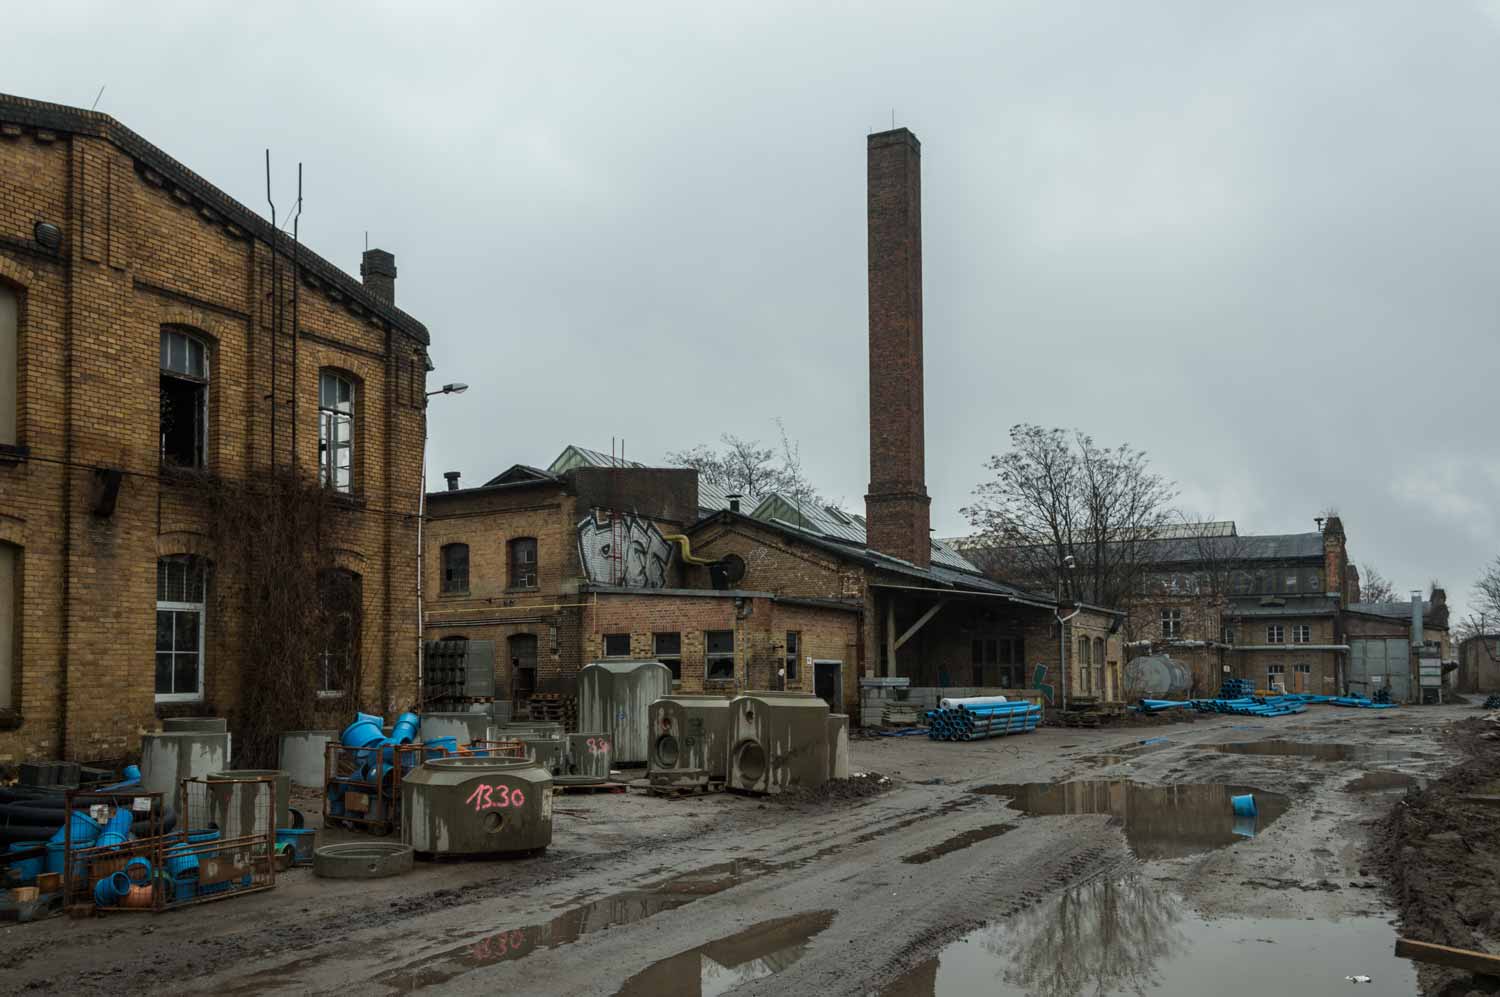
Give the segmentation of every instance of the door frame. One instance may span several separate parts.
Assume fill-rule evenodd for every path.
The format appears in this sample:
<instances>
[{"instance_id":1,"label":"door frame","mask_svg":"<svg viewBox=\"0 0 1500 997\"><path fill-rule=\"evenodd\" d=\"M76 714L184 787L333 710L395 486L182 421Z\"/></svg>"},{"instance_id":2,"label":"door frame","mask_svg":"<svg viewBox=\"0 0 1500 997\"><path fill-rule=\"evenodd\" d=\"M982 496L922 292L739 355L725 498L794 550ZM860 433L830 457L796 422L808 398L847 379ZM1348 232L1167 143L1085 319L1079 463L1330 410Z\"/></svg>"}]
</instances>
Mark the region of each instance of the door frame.
<instances>
[{"instance_id":1,"label":"door frame","mask_svg":"<svg viewBox=\"0 0 1500 997\"><path fill-rule=\"evenodd\" d=\"M834 672L834 702L830 704L830 712L837 713L844 713L843 669L844 662L836 659L813 659L812 689L816 696L818 686L817 679L820 666L833 666Z\"/></svg>"}]
</instances>

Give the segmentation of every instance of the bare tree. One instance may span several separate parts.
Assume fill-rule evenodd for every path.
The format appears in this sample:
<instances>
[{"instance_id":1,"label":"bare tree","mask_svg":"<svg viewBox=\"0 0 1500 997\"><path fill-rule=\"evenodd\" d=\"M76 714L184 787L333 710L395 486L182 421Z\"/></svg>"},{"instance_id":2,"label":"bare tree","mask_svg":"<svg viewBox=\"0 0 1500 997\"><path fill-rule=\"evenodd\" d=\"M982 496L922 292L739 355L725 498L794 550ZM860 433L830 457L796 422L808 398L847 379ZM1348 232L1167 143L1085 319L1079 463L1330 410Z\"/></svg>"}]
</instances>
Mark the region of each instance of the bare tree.
<instances>
[{"instance_id":1,"label":"bare tree","mask_svg":"<svg viewBox=\"0 0 1500 997\"><path fill-rule=\"evenodd\" d=\"M1483 618L1489 627L1500 625L1500 555L1488 566L1477 581L1472 596L1472 610Z\"/></svg>"},{"instance_id":2,"label":"bare tree","mask_svg":"<svg viewBox=\"0 0 1500 997\"><path fill-rule=\"evenodd\" d=\"M817 503L821 501L802 471L799 445L791 440L779 418L776 422L780 436L780 448L762 446L758 440L748 440L729 434L723 434L717 447L701 444L688 450L669 452L665 457L670 464L698 469L700 479L730 492L759 497L775 492L802 502Z\"/></svg>"},{"instance_id":3,"label":"bare tree","mask_svg":"<svg viewBox=\"0 0 1500 997\"><path fill-rule=\"evenodd\" d=\"M1168 520L1170 502L1175 495L1172 484L1151 470L1146 452L1123 445L1106 449L1081 432L1022 424L1010 430L1011 448L986 462L995 478L976 487L976 502L963 510L980 533L973 544L991 552L984 559L996 573L1012 572L1011 579L1054 590L1063 597L1110 606L1119 604L1137 587L1153 537Z\"/></svg>"},{"instance_id":4,"label":"bare tree","mask_svg":"<svg viewBox=\"0 0 1500 997\"><path fill-rule=\"evenodd\" d=\"M1391 603L1397 601L1393 584L1371 563L1367 562L1360 568L1360 601L1374 603Z\"/></svg>"}]
</instances>

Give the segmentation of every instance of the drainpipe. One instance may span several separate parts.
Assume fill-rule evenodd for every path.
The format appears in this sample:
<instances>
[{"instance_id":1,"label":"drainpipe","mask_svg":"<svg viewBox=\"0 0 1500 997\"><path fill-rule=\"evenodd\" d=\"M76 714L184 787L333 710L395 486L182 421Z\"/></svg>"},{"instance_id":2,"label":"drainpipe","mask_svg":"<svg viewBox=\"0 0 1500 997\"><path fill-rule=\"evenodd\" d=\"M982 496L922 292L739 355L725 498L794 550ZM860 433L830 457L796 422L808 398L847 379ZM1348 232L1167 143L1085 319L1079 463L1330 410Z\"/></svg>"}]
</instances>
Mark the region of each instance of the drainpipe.
<instances>
[{"instance_id":1,"label":"drainpipe","mask_svg":"<svg viewBox=\"0 0 1500 997\"><path fill-rule=\"evenodd\" d=\"M1067 641L1065 624L1081 612L1081 607L1075 609L1066 616L1062 616L1059 609L1054 608L1054 615L1059 623L1059 637L1061 680L1061 709L1065 711L1067 706L1067 690L1069 675L1067 660Z\"/></svg>"}]
</instances>

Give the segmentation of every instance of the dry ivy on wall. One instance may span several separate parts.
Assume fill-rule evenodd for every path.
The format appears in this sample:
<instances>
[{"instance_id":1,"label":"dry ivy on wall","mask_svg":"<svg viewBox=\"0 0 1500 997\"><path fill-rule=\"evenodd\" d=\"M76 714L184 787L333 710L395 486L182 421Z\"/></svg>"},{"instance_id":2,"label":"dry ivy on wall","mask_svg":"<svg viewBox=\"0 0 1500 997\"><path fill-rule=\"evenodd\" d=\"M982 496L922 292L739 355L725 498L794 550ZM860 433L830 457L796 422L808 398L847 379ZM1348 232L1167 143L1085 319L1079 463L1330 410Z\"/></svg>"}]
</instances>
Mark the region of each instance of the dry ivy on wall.
<instances>
[{"instance_id":1,"label":"dry ivy on wall","mask_svg":"<svg viewBox=\"0 0 1500 997\"><path fill-rule=\"evenodd\" d=\"M274 767L278 762L280 733L319 727L319 714L345 716L353 713L361 686L362 601L357 581L348 589L348 576L334 570L330 532L334 523L336 498L306 475L293 470L281 469L252 481L205 480L211 533L218 556L215 591L219 619L231 622L231 639L239 658L239 705L229 720L235 735L235 767ZM335 669L337 694L319 694L324 667ZM340 609L340 584L349 602Z\"/></svg>"}]
</instances>

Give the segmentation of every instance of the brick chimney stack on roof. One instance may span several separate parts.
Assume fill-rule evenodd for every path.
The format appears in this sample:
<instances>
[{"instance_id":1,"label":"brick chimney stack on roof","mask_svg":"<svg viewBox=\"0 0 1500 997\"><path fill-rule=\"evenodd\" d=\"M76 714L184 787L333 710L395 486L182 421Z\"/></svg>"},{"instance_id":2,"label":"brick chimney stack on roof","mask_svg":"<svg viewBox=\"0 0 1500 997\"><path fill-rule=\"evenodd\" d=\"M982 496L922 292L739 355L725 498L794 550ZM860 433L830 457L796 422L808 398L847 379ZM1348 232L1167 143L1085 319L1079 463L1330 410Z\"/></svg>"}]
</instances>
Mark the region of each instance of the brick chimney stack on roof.
<instances>
[{"instance_id":1,"label":"brick chimney stack on roof","mask_svg":"<svg viewBox=\"0 0 1500 997\"><path fill-rule=\"evenodd\" d=\"M397 274L397 270L393 254L380 249L369 249L364 252L360 269L361 278L365 288L377 299L387 304L394 305L394 286Z\"/></svg>"},{"instance_id":2,"label":"brick chimney stack on roof","mask_svg":"<svg viewBox=\"0 0 1500 997\"><path fill-rule=\"evenodd\" d=\"M925 487L923 384L920 143L910 130L902 128L867 136L867 160L870 419L870 484L866 498L868 543L871 548L925 567L930 566L930 502Z\"/></svg>"}]
</instances>

